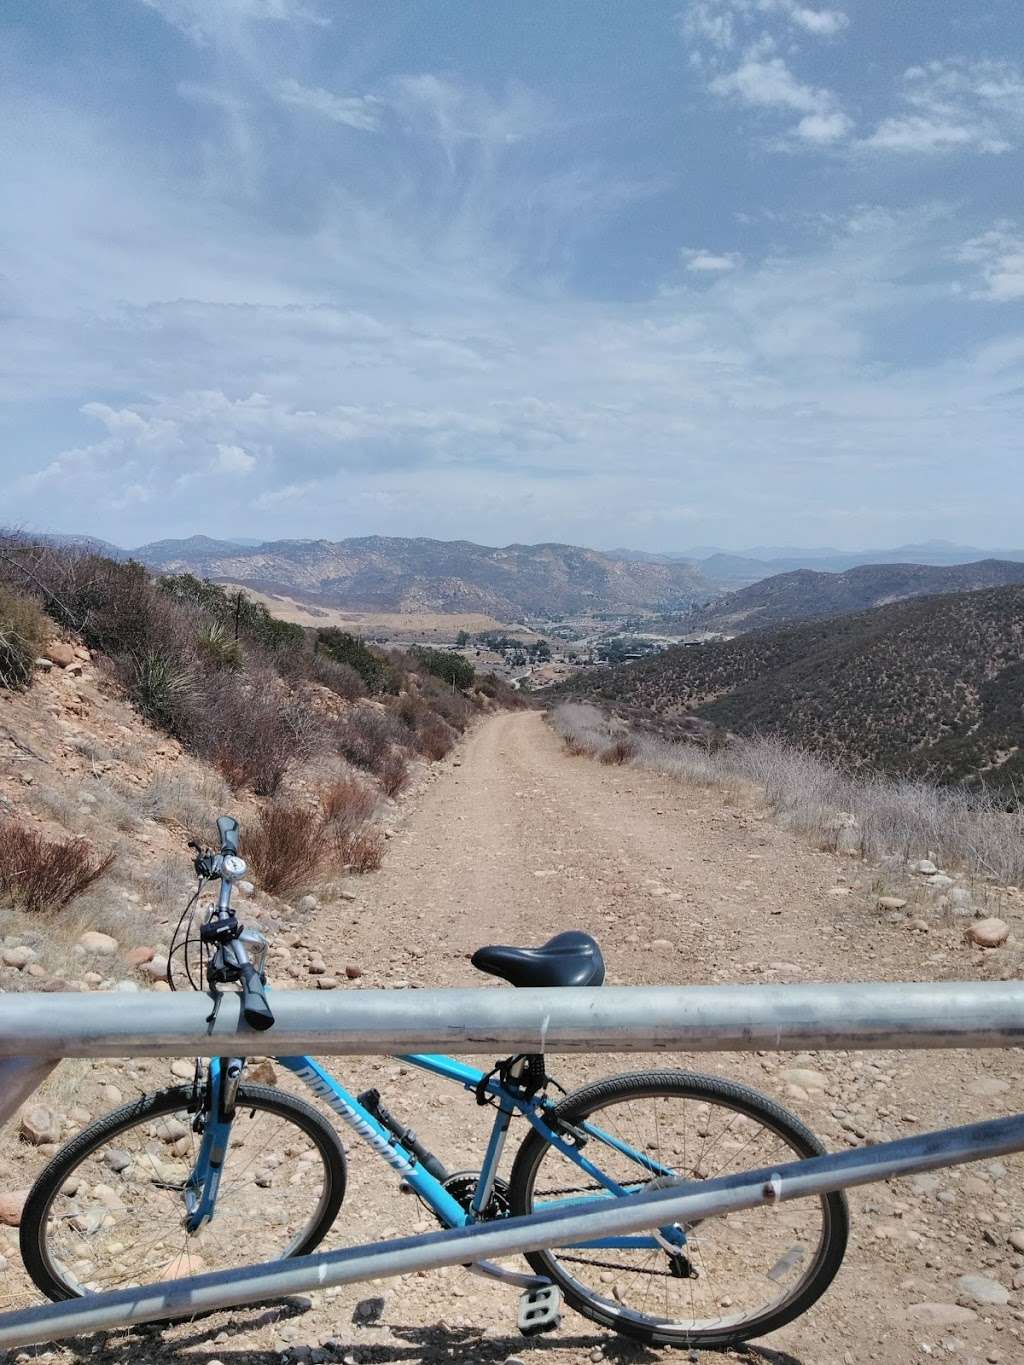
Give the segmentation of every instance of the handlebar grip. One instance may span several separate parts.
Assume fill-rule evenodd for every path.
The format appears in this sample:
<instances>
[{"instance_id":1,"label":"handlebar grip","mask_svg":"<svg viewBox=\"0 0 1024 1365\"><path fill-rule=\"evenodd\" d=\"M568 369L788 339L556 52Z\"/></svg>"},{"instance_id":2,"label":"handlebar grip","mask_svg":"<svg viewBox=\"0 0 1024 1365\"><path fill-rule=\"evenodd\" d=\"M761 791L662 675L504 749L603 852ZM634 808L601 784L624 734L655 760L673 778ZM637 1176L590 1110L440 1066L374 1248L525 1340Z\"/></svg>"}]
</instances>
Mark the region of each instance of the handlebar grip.
<instances>
[{"instance_id":1,"label":"handlebar grip","mask_svg":"<svg viewBox=\"0 0 1024 1365\"><path fill-rule=\"evenodd\" d=\"M264 988L258 973L251 963L245 962L239 965L243 981L242 1012L245 1022L255 1029L263 1031L270 1028L275 1022L273 1014L267 1001Z\"/></svg>"},{"instance_id":2,"label":"handlebar grip","mask_svg":"<svg viewBox=\"0 0 1024 1365\"><path fill-rule=\"evenodd\" d=\"M235 817L227 816L220 816L217 821L218 832L221 842L221 852L234 855L238 853L240 833L240 826L238 821Z\"/></svg>"}]
</instances>

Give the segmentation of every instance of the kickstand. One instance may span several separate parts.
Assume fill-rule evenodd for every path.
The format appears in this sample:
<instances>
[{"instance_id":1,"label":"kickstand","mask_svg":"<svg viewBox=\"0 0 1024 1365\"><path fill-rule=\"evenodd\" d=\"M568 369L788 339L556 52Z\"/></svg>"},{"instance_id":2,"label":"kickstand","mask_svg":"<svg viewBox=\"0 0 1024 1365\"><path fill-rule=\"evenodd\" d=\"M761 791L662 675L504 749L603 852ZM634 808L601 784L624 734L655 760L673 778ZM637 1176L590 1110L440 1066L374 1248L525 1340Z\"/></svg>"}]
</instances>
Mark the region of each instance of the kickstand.
<instances>
[{"instance_id":1,"label":"kickstand","mask_svg":"<svg viewBox=\"0 0 1024 1365\"><path fill-rule=\"evenodd\" d=\"M223 992L215 989L212 990L213 1002L213 1007L205 1022L209 1025L208 1033L212 1034L214 1027L216 1023L223 997Z\"/></svg>"}]
</instances>

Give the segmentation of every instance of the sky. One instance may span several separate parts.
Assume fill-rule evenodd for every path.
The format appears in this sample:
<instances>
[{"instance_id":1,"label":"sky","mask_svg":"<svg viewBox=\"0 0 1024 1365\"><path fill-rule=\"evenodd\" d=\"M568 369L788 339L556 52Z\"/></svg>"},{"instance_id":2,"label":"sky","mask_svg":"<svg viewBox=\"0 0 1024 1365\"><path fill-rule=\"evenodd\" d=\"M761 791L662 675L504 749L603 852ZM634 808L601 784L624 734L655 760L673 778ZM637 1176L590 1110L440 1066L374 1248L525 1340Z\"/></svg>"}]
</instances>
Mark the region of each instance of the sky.
<instances>
[{"instance_id":1,"label":"sky","mask_svg":"<svg viewBox=\"0 0 1024 1365\"><path fill-rule=\"evenodd\" d=\"M1010 548L1024 536L1024 25L1018 0L495 0L5 0L0 25L0 524L92 534L129 546L165 536L328 538L373 534L666 549L770 543L871 548L939 538Z\"/></svg>"}]
</instances>

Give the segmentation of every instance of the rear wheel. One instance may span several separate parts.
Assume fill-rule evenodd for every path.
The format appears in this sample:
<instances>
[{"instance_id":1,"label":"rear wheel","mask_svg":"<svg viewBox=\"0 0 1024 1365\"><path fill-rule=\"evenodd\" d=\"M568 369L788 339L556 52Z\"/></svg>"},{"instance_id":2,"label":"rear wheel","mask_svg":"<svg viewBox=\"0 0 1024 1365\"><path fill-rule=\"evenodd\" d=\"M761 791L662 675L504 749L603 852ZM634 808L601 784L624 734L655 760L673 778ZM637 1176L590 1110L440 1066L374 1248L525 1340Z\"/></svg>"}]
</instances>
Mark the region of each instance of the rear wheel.
<instances>
[{"instance_id":1,"label":"rear wheel","mask_svg":"<svg viewBox=\"0 0 1024 1365\"><path fill-rule=\"evenodd\" d=\"M242 1085L238 1091L236 1111L212 1221L192 1234L186 1231L183 1186L195 1164L201 1139L193 1130L192 1087L184 1086L149 1095L96 1121L65 1146L39 1176L26 1201L20 1232L22 1258L34 1282L50 1299L58 1300L308 1253L318 1245L334 1221L345 1193L345 1156L336 1132L308 1104L269 1087Z\"/></svg>"},{"instance_id":2,"label":"rear wheel","mask_svg":"<svg viewBox=\"0 0 1024 1365\"><path fill-rule=\"evenodd\" d=\"M722 1347L772 1332L805 1311L827 1288L841 1264L849 1229L845 1197L838 1193L706 1219L682 1229L686 1239L677 1250L661 1245L648 1233L626 1247L569 1246L531 1253L527 1258L534 1270L558 1284L571 1308L625 1336L660 1345ZM822 1154L825 1149L797 1118L750 1088L715 1078L684 1072L665 1071L628 1075L591 1084L560 1101L553 1116L586 1132L586 1159L630 1194L667 1179L698 1181ZM510 1182L511 1214L528 1214L559 1203L593 1202L608 1193L534 1129L517 1153Z\"/></svg>"}]
</instances>

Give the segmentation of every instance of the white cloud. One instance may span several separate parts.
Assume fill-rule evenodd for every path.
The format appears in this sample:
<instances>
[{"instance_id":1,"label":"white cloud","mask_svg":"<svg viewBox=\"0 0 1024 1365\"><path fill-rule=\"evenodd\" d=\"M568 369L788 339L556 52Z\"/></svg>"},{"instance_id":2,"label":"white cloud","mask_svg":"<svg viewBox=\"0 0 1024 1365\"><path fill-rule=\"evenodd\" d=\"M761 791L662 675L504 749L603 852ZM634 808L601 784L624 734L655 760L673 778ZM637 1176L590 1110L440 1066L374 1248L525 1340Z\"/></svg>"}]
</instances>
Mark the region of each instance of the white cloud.
<instances>
[{"instance_id":1,"label":"white cloud","mask_svg":"<svg viewBox=\"0 0 1024 1365\"><path fill-rule=\"evenodd\" d=\"M805 142L819 145L837 142L846 136L852 127L851 119L841 110L836 96L829 90L804 83L796 77L781 57L764 55L761 47L749 49L738 68L713 77L708 88L719 97L734 100L747 107L795 112L804 115L790 130L793 136Z\"/></svg>"},{"instance_id":2,"label":"white cloud","mask_svg":"<svg viewBox=\"0 0 1024 1365\"><path fill-rule=\"evenodd\" d=\"M305 86L293 78L277 82L275 89L276 96L284 104L318 114L333 122L343 124L361 131L377 131L380 127L383 101L371 95L343 96L321 88Z\"/></svg>"},{"instance_id":3,"label":"white cloud","mask_svg":"<svg viewBox=\"0 0 1024 1365\"><path fill-rule=\"evenodd\" d=\"M813 36L825 38L836 37L848 27L849 20L845 12L832 8L819 9L803 4L798 0L692 0L680 18L683 34L696 42L706 42L719 51L729 50L737 45L741 28L773 18L778 18Z\"/></svg>"},{"instance_id":4,"label":"white cloud","mask_svg":"<svg viewBox=\"0 0 1024 1365\"><path fill-rule=\"evenodd\" d=\"M211 43L221 45L236 35L240 27L252 23L272 23L326 26L331 21L302 0L141 0L141 4L157 13L167 22L201 46Z\"/></svg>"},{"instance_id":5,"label":"white cloud","mask_svg":"<svg viewBox=\"0 0 1024 1365\"><path fill-rule=\"evenodd\" d=\"M832 9L814 9L799 3L798 0L760 0L760 9L765 10L780 10L796 26L813 35L824 37L835 37L846 29L849 23L848 17L843 11Z\"/></svg>"},{"instance_id":6,"label":"white cloud","mask_svg":"<svg viewBox=\"0 0 1024 1365\"><path fill-rule=\"evenodd\" d=\"M900 87L901 110L881 120L874 132L860 144L867 149L897 153L930 155L966 150L989 154L1005 153L1024 142L1024 70L1010 62L952 58L906 69Z\"/></svg>"},{"instance_id":7,"label":"white cloud","mask_svg":"<svg viewBox=\"0 0 1024 1365\"><path fill-rule=\"evenodd\" d=\"M729 272L737 268L742 262L742 257L737 253L717 253L701 249L687 249L682 253L686 263L686 269L691 272L712 274Z\"/></svg>"},{"instance_id":8,"label":"white cloud","mask_svg":"<svg viewBox=\"0 0 1024 1365\"><path fill-rule=\"evenodd\" d=\"M241 446L222 443L216 443L217 457L214 466L216 472L228 474L249 474L256 466L258 460Z\"/></svg>"},{"instance_id":9,"label":"white cloud","mask_svg":"<svg viewBox=\"0 0 1024 1365\"><path fill-rule=\"evenodd\" d=\"M961 250L960 257L963 261L978 265L985 281L984 286L973 293L971 297L997 302L1009 302L1024 299L1024 238L1010 222L1002 222L992 229L968 241Z\"/></svg>"}]
</instances>

